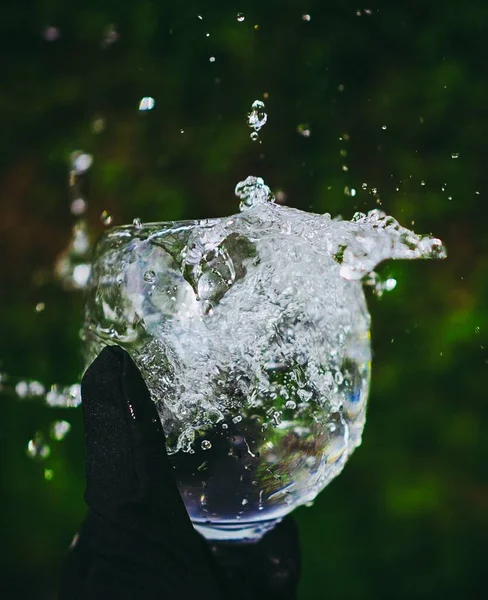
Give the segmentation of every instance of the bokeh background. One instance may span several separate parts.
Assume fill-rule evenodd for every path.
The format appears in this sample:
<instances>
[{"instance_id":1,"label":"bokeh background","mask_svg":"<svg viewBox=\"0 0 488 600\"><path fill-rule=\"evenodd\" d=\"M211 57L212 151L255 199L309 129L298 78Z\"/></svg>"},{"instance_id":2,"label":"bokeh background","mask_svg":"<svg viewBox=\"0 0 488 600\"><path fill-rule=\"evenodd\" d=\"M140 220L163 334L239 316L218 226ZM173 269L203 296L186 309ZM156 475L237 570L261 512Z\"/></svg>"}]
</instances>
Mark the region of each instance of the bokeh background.
<instances>
[{"instance_id":1,"label":"bokeh background","mask_svg":"<svg viewBox=\"0 0 488 600\"><path fill-rule=\"evenodd\" d=\"M450 256L445 262L385 263L381 275L397 278L397 289L379 299L368 294L373 320L374 367L368 419L363 442L340 477L309 507L296 512L304 551L300 597L345 600L478 598L485 579L488 514L487 452L488 286L487 67L488 3L483 0L428 2L421 0L376 0L364 8L354 3L316 0L193 1L3 0L0 20L1 74L0 103L0 367L4 381L0 401L0 520L1 542L0 580L8 598L55 599L60 562L83 514L84 456L80 409L47 408L40 399L20 399L10 392L15 382L35 379L47 385L79 382L82 365L80 347L83 295L53 276L55 262L72 241L73 199L84 197L90 237L94 240L108 223L220 216L237 211L234 184L251 174L262 176L287 206L350 216L379 206L406 226L443 238ZM254 99L264 100L269 120L253 143L246 118ZM94 161L73 188L68 181L74 151L90 154ZM27 443L41 431L52 452L44 460L27 457ZM51 440L49 430L55 419L67 419L73 427L63 441ZM155 99L153 110L139 111L143 96Z\"/></svg>"}]
</instances>

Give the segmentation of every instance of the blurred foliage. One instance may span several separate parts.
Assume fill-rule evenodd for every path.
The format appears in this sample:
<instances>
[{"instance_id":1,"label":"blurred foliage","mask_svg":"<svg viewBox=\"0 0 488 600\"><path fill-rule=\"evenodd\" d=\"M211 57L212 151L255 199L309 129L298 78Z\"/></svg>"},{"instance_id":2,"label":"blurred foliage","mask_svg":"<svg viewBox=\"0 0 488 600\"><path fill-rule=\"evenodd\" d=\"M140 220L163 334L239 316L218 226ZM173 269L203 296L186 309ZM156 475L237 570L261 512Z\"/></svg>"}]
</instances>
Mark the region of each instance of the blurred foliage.
<instances>
[{"instance_id":1,"label":"blurred foliage","mask_svg":"<svg viewBox=\"0 0 488 600\"><path fill-rule=\"evenodd\" d=\"M346 2L255 0L164 3L156 1L45 0L18 2L3 0L0 25L2 60L0 171L0 350L1 370L13 376L67 384L77 380L82 366L79 350L82 294L63 292L52 276L52 265L69 240L73 222L67 181L70 153L80 149L93 155L95 162L82 181L94 236L103 229L99 216L106 209L118 224L134 219L165 220L230 214L238 209L232 188L249 174L260 175L275 191L282 190L289 206L350 217L354 211L379 207L420 232L431 232L445 241L450 257L442 263L385 263L382 272L399 280L396 290L379 300L371 298L374 355L373 382L364 441L341 476L322 494L313 507L297 510L303 545L302 599L329 598L333 600L475 598L484 582L484 546L488 522L488 485L486 479L488 300L486 120L488 5L484 0L431 2L420 0L376 0L367 10ZM60 562L83 514L83 434L79 410L44 409L39 403L15 400L4 393L0 404L2 584L9 598L54 598ZM67 418L74 426L64 442L52 442L51 456L39 464L26 457L26 444L37 430L46 432L55 418ZM264 99L269 117L257 143L250 141L246 115L255 99ZM139 101L144 95L156 98L153 111L138 112ZM299 134L298 127L310 128L310 138ZM45 468L53 470L53 479L45 480ZM34 311L38 302L45 302L45 311Z\"/></svg>"}]
</instances>

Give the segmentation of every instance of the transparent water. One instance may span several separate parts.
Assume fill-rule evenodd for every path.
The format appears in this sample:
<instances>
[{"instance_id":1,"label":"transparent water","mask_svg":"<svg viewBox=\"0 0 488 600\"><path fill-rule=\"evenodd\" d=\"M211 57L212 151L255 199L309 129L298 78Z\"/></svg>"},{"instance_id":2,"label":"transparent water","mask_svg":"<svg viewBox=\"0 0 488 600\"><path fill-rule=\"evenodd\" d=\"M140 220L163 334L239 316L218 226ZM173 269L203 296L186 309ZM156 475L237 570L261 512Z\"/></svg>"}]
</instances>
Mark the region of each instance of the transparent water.
<instances>
[{"instance_id":1,"label":"transparent water","mask_svg":"<svg viewBox=\"0 0 488 600\"><path fill-rule=\"evenodd\" d=\"M239 539L258 536L296 506L310 502L341 471L352 451L360 444L370 377L370 320L361 283L383 259L394 258L441 258L446 254L440 240L416 235L379 211L356 215L351 221L334 220L328 215L311 214L274 204L274 196L261 178L250 177L236 187L242 213L220 219L125 226L108 231L97 245L88 292L84 335L87 365L106 344L119 344L128 350L141 370L161 417L178 484L191 518L208 538Z\"/></svg>"}]
</instances>

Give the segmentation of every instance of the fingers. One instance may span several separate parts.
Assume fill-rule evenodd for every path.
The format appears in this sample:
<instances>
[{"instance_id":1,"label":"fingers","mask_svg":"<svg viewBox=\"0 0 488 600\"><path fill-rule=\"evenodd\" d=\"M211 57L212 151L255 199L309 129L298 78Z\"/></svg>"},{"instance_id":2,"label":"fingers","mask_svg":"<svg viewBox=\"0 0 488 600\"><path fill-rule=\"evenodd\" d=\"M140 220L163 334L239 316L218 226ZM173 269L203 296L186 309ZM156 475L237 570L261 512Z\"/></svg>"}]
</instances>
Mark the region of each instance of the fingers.
<instances>
[{"instance_id":1,"label":"fingers","mask_svg":"<svg viewBox=\"0 0 488 600\"><path fill-rule=\"evenodd\" d=\"M92 587L96 587L100 581L110 579L113 586L122 580L128 589L144 583L147 588L174 591L174 597L190 597L179 594L206 589L208 598L221 598L207 547L193 528L172 475L172 469L166 451L163 430L155 407L140 373L128 354L119 347L106 347L87 370L82 382L82 402L85 430L87 457L85 498L90 510L84 529L92 559L91 577Z\"/></svg>"},{"instance_id":2,"label":"fingers","mask_svg":"<svg viewBox=\"0 0 488 600\"><path fill-rule=\"evenodd\" d=\"M250 544L237 544L230 542L219 542L211 544L211 550L218 565L226 588L236 600L251 598L255 600L296 600L301 565L299 537L295 521L288 517L269 532L258 542Z\"/></svg>"}]
</instances>

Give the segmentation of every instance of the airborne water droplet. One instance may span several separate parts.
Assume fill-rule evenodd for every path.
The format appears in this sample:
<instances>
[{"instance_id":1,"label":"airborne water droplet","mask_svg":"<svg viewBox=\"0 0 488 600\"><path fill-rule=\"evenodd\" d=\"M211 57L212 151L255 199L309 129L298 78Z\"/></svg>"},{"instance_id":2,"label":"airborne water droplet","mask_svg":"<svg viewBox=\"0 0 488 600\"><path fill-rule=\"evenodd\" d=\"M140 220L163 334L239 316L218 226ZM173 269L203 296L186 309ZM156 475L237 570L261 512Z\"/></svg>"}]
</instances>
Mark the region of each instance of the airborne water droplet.
<instances>
[{"instance_id":1,"label":"airborne water droplet","mask_svg":"<svg viewBox=\"0 0 488 600\"><path fill-rule=\"evenodd\" d=\"M101 214L100 219L103 225L108 226L112 224L113 218L111 214L106 210L104 210Z\"/></svg>"},{"instance_id":2,"label":"airborne water droplet","mask_svg":"<svg viewBox=\"0 0 488 600\"><path fill-rule=\"evenodd\" d=\"M71 428L71 424L67 421L63 420L58 420L60 421L56 421L52 424L51 431L51 437L57 441L62 441L66 436L69 432Z\"/></svg>"},{"instance_id":3,"label":"airborne water droplet","mask_svg":"<svg viewBox=\"0 0 488 600\"><path fill-rule=\"evenodd\" d=\"M237 13L237 21L239 22L243 22L245 19L245 15L242 13Z\"/></svg>"},{"instance_id":4,"label":"airborne water droplet","mask_svg":"<svg viewBox=\"0 0 488 600\"><path fill-rule=\"evenodd\" d=\"M34 459L39 460L43 460L47 458L50 454L50 448L44 441L44 437L41 432L37 432L34 437L34 438L29 441L27 447L27 452L28 456Z\"/></svg>"},{"instance_id":5,"label":"airborne water droplet","mask_svg":"<svg viewBox=\"0 0 488 600\"><path fill-rule=\"evenodd\" d=\"M137 229L141 229L142 227L142 222L140 218L134 218L133 221L133 227Z\"/></svg>"},{"instance_id":6,"label":"airborne water droplet","mask_svg":"<svg viewBox=\"0 0 488 600\"><path fill-rule=\"evenodd\" d=\"M201 444L202 451L203 450L208 450L212 448L212 445L210 441L208 440L203 440Z\"/></svg>"},{"instance_id":7,"label":"airborne water droplet","mask_svg":"<svg viewBox=\"0 0 488 600\"><path fill-rule=\"evenodd\" d=\"M155 100L153 97L147 96L149 97L144 97L140 100L139 107L139 111L149 111L153 109L155 105Z\"/></svg>"},{"instance_id":8,"label":"airborne water droplet","mask_svg":"<svg viewBox=\"0 0 488 600\"><path fill-rule=\"evenodd\" d=\"M258 131L266 124L267 120L267 114L264 109L266 104L260 100L255 100L252 105L252 111L248 115L248 125L256 131Z\"/></svg>"}]
</instances>

